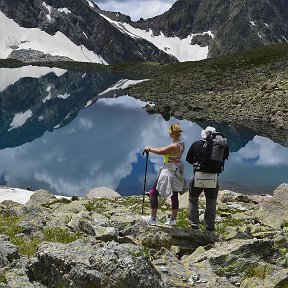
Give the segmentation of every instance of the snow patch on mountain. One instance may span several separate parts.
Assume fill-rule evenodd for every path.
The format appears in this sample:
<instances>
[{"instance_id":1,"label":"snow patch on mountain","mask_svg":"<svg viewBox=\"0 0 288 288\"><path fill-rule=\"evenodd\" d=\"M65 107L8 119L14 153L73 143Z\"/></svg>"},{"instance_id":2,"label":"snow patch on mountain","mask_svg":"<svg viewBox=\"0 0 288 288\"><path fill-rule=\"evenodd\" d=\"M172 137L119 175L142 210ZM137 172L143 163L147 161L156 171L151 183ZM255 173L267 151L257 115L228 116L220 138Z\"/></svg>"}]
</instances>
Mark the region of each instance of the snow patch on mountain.
<instances>
[{"instance_id":1,"label":"snow patch on mountain","mask_svg":"<svg viewBox=\"0 0 288 288\"><path fill-rule=\"evenodd\" d=\"M72 13L69 9L65 8L59 8L57 9L59 12L66 13L67 15Z\"/></svg>"},{"instance_id":2,"label":"snow patch on mountain","mask_svg":"<svg viewBox=\"0 0 288 288\"><path fill-rule=\"evenodd\" d=\"M84 45L78 46L74 43L62 33L58 32L53 36L37 28L25 28L21 27L15 22L0 11L0 29L1 33L0 42L0 58L5 59L8 57L13 50L23 49L28 50L30 49L43 52L55 56L64 56L76 61L85 62L90 62L104 64L108 64L102 57L87 49Z\"/></svg>"},{"instance_id":3,"label":"snow patch on mountain","mask_svg":"<svg viewBox=\"0 0 288 288\"><path fill-rule=\"evenodd\" d=\"M102 14L99 14L104 18L116 27L120 31L127 34L131 37L136 38L142 38L150 42L160 49L168 54L175 56L180 62L189 61L196 61L206 59L208 55L208 46L204 47L197 45L191 45L191 41L195 35L203 35L208 34L213 38L214 36L211 31L195 34L189 35L186 39L181 39L178 37L166 37L162 32L157 36L153 35L153 31L151 29L147 31L137 28L132 27L129 23L123 23L112 20L108 17Z\"/></svg>"},{"instance_id":4,"label":"snow patch on mountain","mask_svg":"<svg viewBox=\"0 0 288 288\"><path fill-rule=\"evenodd\" d=\"M126 89L130 86L131 86L135 85L144 81L148 81L149 79L136 80L122 79L117 82L104 91L98 94L98 96L104 95L105 94L111 91L118 90L122 90Z\"/></svg>"},{"instance_id":5,"label":"snow patch on mountain","mask_svg":"<svg viewBox=\"0 0 288 288\"><path fill-rule=\"evenodd\" d=\"M42 2L42 5L47 9L49 13L46 16L51 22L52 18L51 13L52 9L54 9L53 7L49 5L44 2ZM64 13L68 15L69 14L71 14L71 11L67 8L57 8L59 9L55 9L62 13Z\"/></svg>"},{"instance_id":6,"label":"snow patch on mountain","mask_svg":"<svg viewBox=\"0 0 288 288\"><path fill-rule=\"evenodd\" d=\"M87 0L88 3L90 7L94 8L94 5L91 1Z\"/></svg>"},{"instance_id":7,"label":"snow patch on mountain","mask_svg":"<svg viewBox=\"0 0 288 288\"><path fill-rule=\"evenodd\" d=\"M64 95L62 94L58 95L57 98L62 99L66 99L71 96L69 95L71 94L65 93Z\"/></svg>"},{"instance_id":8,"label":"snow patch on mountain","mask_svg":"<svg viewBox=\"0 0 288 288\"><path fill-rule=\"evenodd\" d=\"M33 114L31 110L28 110L23 113L19 113L15 114L14 118L13 119L11 124L10 125L10 129L7 131L12 131L10 130L15 129L21 127L26 123L28 119L32 117Z\"/></svg>"}]
</instances>

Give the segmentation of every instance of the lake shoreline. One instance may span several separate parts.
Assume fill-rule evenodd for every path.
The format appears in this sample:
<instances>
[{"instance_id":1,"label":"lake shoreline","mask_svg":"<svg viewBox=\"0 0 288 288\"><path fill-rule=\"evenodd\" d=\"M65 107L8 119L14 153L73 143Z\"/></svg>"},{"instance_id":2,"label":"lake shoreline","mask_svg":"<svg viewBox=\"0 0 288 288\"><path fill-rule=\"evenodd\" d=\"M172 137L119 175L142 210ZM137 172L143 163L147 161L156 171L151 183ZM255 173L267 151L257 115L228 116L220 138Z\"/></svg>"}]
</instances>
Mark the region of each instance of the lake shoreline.
<instances>
[{"instance_id":1,"label":"lake shoreline","mask_svg":"<svg viewBox=\"0 0 288 288\"><path fill-rule=\"evenodd\" d=\"M277 63L267 64L260 67L250 67L243 70L235 69L218 71L217 67L211 68L201 69L191 63L186 64L185 70L178 72L174 71L172 66L166 68L167 70L160 75L153 77L150 81L144 82L128 88L128 95L147 102L152 102L153 106L148 104L146 107L147 112L152 114L157 113L161 114L166 120L172 117L179 119L185 119L191 121L209 122L224 123L236 126L243 126L256 131L260 135L268 137L285 146L288 146L288 95L287 61L282 61Z\"/></svg>"}]
</instances>

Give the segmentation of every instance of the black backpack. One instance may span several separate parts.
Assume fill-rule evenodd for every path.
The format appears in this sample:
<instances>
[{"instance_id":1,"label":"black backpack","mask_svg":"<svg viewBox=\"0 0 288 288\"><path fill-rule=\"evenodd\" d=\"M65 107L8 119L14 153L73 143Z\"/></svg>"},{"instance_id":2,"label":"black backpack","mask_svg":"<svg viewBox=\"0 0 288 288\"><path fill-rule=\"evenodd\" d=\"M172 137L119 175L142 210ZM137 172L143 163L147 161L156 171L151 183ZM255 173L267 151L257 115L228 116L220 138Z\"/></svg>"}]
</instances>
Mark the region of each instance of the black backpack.
<instances>
[{"instance_id":1,"label":"black backpack","mask_svg":"<svg viewBox=\"0 0 288 288\"><path fill-rule=\"evenodd\" d=\"M203 142L203 147L201 153L200 170L204 172L213 173L221 173L224 169L224 163L228 158L229 154L229 150L228 141L224 134L217 132L209 132L204 143Z\"/></svg>"}]
</instances>

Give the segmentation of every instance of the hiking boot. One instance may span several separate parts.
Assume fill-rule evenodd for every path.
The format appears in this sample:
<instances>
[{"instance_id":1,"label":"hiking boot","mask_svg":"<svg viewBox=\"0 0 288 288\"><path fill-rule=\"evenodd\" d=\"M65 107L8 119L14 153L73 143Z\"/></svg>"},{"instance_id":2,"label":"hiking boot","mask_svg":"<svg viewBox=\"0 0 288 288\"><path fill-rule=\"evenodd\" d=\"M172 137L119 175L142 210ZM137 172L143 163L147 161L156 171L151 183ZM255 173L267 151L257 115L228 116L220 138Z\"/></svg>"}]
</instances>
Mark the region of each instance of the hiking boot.
<instances>
[{"instance_id":1,"label":"hiking boot","mask_svg":"<svg viewBox=\"0 0 288 288\"><path fill-rule=\"evenodd\" d=\"M152 225L156 225L156 220L154 220L150 217L152 216L141 216L142 219L148 224L154 226Z\"/></svg>"},{"instance_id":2,"label":"hiking boot","mask_svg":"<svg viewBox=\"0 0 288 288\"><path fill-rule=\"evenodd\" d=\"M215 231L215 227L212 225L210 226L208 226L207 225L206 230L211 231Z\"/></svg>"},{"instance_id":3,"label":"hiking boot","mask_svg":"<svg viewBox=\"0 0 288 288\"><path fill-rule=\"evenodd\" d=\"M199 229L198 224L190 224L190 227L193 229Z\"/></svg>"},{"instance_id":4,"label":"hiking boot","mask_svg":"<svg viewBox=\"0 0 288 288\"><path fill-rule=\"evenodd\" d=\"M189 226L193 229L199 229L198 224L194 223L190 220L189 221Z\"/></svg>"},{"instance_id":5,"label":"hiking boot","mask_svg":"<svg viewBox=\"0 0 288 288\"><path fill-rule=\"evenodd\" d=\"M165 221L165 225L174 226L176 226L176 220L173 220L169 219L166 223Z\"/></svg>"}]
</instances>

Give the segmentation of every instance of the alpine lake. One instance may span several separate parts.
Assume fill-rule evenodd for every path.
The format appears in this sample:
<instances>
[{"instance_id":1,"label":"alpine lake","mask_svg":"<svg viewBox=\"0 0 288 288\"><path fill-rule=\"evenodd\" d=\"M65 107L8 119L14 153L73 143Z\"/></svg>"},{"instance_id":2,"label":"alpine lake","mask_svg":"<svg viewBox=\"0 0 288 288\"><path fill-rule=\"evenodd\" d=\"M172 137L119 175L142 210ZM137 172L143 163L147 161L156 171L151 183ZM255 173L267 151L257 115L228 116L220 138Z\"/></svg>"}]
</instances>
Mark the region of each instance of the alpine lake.
<instances>
[{"instance_id":1,"label":"alpine lake","mask_svg":"<svg viewBox=\"0 0 288 288\"><path fill-rule=\"evenodd\" d=\"M183 130L183 139L186 145L186 150L183 156L186 179L192 178L192 166L185 161L186 154L192 142L200 139L200 132L209 124L171 118L167 122L160 114L149 115L144 108L146 103L126 95L125 89L129 85L134 85L138 81L121 78L110 73L94 73L70 72L66 70L27 66L13 69L1 68L0 99L1 103L0 142L0 184L11 187L38 189L45 189L55 194L64 195L86 195L92 188L106 186L123 195L143 195L146 158L141 154L145 145L150 145L154 147L165 146L171 142L168 133L168 127L173 123L180 123ZM230 148L230 155L223 172L219 177L220 189L228 189L245 194L271 194L276 187L288 181L288 148L258 134L244 127L209 123L227 136ZM155 179L163 161L163 157L151 153L148 160L147 191Z\"/></svg>"}]
</instances>

